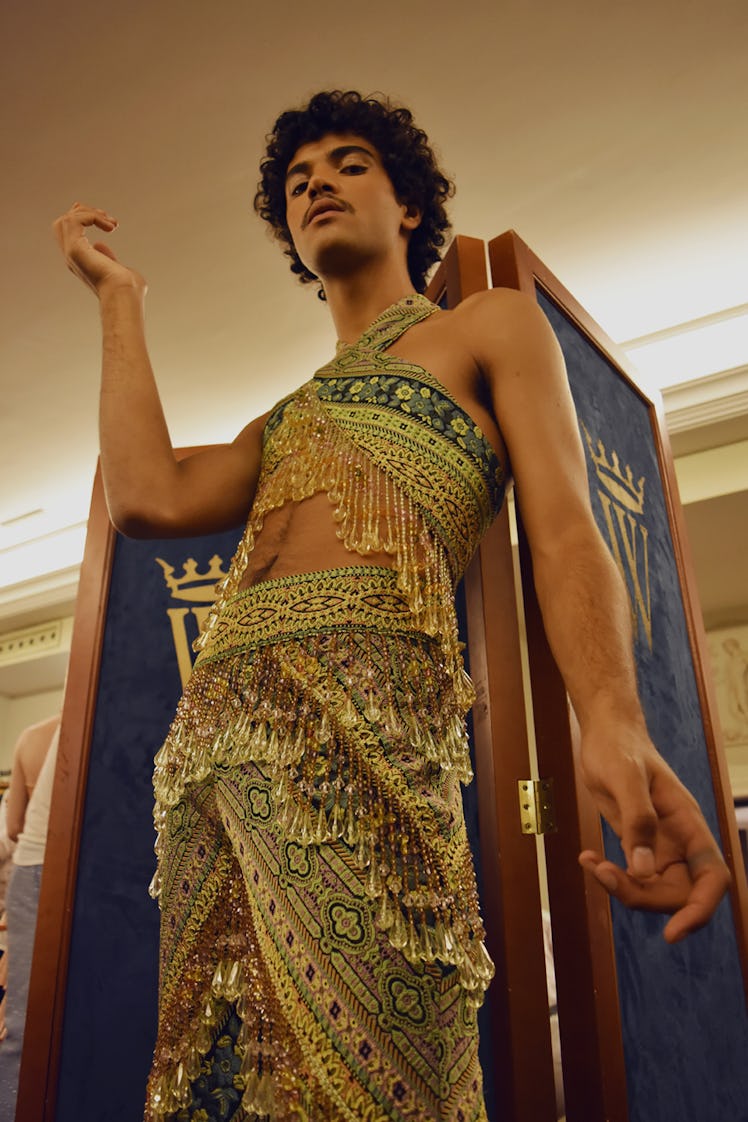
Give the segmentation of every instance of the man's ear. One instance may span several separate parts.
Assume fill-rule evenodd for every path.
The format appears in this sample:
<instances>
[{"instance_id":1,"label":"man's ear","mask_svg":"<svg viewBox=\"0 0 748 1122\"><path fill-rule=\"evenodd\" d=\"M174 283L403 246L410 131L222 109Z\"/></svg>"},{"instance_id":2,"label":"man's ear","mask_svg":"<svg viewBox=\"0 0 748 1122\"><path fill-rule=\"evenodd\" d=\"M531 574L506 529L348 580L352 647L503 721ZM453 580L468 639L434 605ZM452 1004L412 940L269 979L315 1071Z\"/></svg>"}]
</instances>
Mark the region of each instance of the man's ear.
<instances>
[{"instance_id":1,"label":"man's ear","mask_svg":"<svg viewBox=\"0 0 748 1122\"><path fill-rule=\"evenodd\" d=\"M422 209L413 203L405 204L402 222L402 226L404 230L411 232L419 226L422 220Z\"/></svg>"}]
</instances>

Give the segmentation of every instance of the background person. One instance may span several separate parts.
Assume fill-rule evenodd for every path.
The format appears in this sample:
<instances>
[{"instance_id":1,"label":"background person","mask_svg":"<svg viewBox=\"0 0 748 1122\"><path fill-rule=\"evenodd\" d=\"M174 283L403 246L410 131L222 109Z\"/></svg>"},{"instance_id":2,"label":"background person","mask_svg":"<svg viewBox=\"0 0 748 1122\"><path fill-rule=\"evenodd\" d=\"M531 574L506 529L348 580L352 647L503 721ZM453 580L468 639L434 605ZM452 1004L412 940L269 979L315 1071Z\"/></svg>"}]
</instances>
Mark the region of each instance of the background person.
<instances>
[{"instance_id":1,"label":"background person","mask_svg":"<svg viewBox=\"0 0 748 1122\"><path fill-rule=\"evenodd\" d=\"M59 715L26 729L15 747L8 796L8 834L16 842L6 900L7 946L7 989L5 999L5 1036L0 1047L0 1118L10 1120L15 1117L18 1080L22 1053L40 888L59 735L60 719Z\"/></svg>"}]
</instances>

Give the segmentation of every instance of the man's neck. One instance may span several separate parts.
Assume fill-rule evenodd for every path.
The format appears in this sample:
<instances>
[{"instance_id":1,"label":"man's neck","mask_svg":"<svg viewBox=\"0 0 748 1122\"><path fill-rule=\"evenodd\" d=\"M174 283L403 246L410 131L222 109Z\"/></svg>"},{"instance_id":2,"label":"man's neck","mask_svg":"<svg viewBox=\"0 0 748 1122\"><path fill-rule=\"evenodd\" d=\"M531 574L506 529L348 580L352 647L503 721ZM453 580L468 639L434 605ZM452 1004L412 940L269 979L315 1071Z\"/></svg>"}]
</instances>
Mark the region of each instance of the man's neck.
<instances>
[{"instance_id":1,"label":"man's neck","mask_svg":"<svg viewBox=\"0 0 748 1122\"><path fill-rule=\"evenodd\" d=\"M375 269L370 268L352 276L341 278L328 278L324 284L326 300L332 316L338 339L347 343L355 342L372 322L388 307L406 296L413 294L415 290L406 270L394 272L390 270L378 275Z\"/></svg>"}]
</instances>

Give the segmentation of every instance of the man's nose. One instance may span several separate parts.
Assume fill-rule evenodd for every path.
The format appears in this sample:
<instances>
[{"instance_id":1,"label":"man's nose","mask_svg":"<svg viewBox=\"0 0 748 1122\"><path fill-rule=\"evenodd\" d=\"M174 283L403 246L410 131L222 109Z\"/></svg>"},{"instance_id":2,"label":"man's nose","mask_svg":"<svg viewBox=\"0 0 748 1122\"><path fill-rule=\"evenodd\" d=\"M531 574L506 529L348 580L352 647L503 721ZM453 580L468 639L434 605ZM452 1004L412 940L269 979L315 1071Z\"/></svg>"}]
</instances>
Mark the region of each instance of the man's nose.
<instances>
[{"instance_id":1,"label":"man's nose","mask_svg":"<svg viewBox=\"0 0 748 1122\"><path fill-rule=\"evenodd\" d=\"M308 194L313 200L321 194L334 192L335 188L329 177L319 173L311 173L307 189Z\"/></svg>"}]
</instances>

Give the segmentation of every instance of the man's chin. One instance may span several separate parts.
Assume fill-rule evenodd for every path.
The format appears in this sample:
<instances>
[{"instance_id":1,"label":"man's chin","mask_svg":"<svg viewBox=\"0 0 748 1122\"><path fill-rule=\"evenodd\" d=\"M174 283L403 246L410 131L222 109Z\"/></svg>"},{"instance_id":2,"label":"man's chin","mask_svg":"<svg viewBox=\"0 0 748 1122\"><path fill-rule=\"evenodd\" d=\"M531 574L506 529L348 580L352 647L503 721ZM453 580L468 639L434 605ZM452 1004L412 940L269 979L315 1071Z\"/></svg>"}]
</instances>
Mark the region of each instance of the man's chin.
<instances>
[{"instance_id":1,"label":"man's chin","mask_svg":"<svg viewBox=\"0 0 748 1122\"><path fill-rule=\"evenodd\" d=\"M372 256L363 252L360 246L352 245L336 239L318 247L313 257L304 261L305 266L323 283L327 280L347 277L366 267Z\"/></svg>"}]
</instances>

